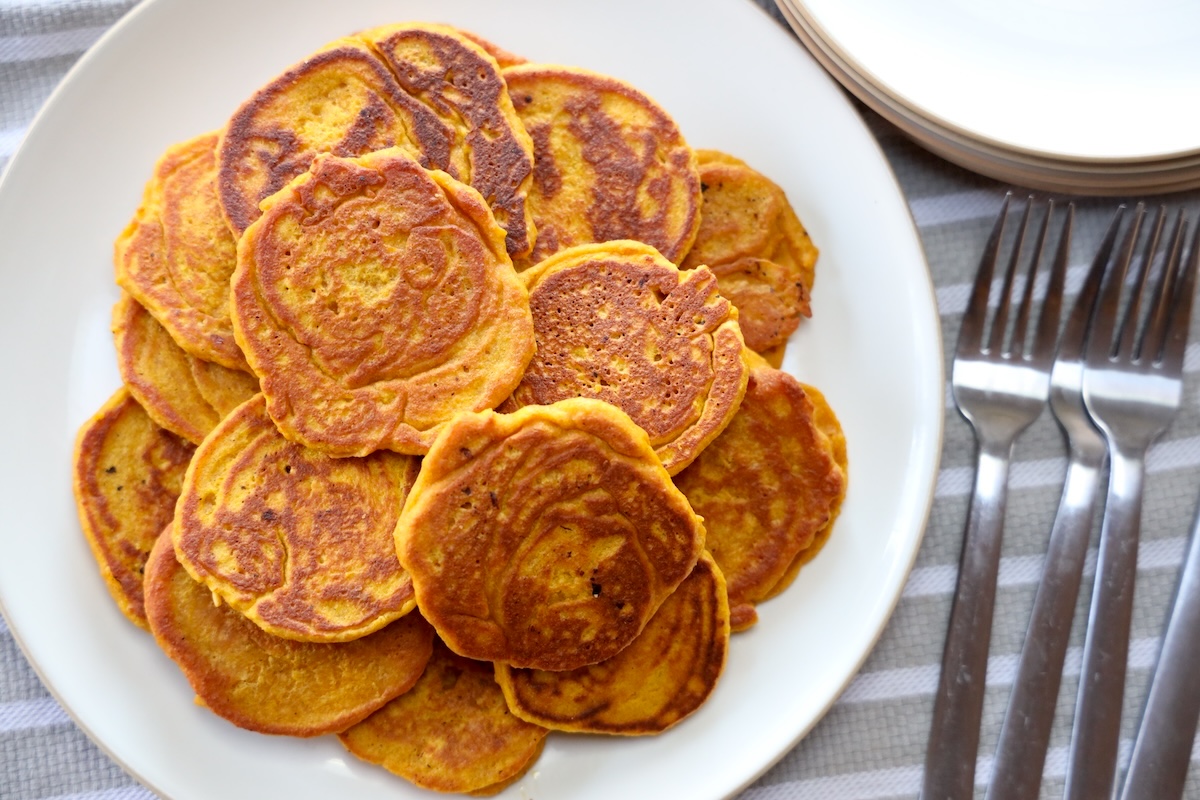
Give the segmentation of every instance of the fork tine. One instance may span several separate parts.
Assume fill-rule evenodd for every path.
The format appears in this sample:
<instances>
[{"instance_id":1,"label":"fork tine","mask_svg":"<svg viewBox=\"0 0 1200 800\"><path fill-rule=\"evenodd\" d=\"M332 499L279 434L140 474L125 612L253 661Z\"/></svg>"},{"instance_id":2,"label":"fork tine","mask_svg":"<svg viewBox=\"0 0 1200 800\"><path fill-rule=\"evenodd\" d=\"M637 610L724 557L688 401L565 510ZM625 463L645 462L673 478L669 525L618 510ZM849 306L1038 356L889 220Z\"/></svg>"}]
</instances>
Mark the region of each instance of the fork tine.
<instances>
[{"instance_id":1,"label":"fork tine","mask_svg":"<svg viewBox=\"0 0 1200 800\"><path fill-rule=\"evenodd\" d=\"M1181 209L1176 215L1169 242L1164 252L1163 265L1152 293L1146 299L1154 302L1147 314L1143 331L1134 353L1135 359L1149 363L1158 363L1167 332L1167 326L1174 293L1178 287L1178 278L1187 226Z\"/></svg>"},{"instance_id":2,"label":"fork tine","mask_svg":"<svg viewBox=\"0 0 1200 800\"><path fill-rule=\"evenodd\" d=\"M1122 204L1116 210L1090 268L1087 276L1068 319L1058 347L1059 353L1068 358L1078 358L1082 356L1088 337L1088 326L1116 240L1117 235L1127 207Z\"/></svg>"},{"instance_id":3,"label":"fork tine","mask_svg":"<svg viewBox=\"0 0 1200 800\"><path fill-rule=\"evenodd\" d=\"M1139 203L1117 254L1115 262L1110 262L1093 315L1087 343L1087 362L1096 366L1109 360L1113 353L1113 334L1118 314L1123 285L1145 212L1144 204Z\"/></svg>"},{"instance_id":4,"label":"fork tine","mask_svg":"<svg viewBox=\"0 0 1200 800\"><path fill-rule=\"evenodd\" d=\"M1025 348L1025 339L1029 326L1034 290L1049 227L1054 211L1054 202L1050 199L1039 230L1031 261L1026 271L1026 277L1011 343L1006 350L1006 354L1015 354L1019 357L1023 356ZM1033 206L1032 197L1026 211Z\"/></svg>"},{"instance_id":5,"label":"fork tine","mask_svg":"<svg viewBox=\"0 0 1200 800\"><path fill-rule=\"evenodd\" d=\"M1075 211L1074 204L1070 203L1067 207L1066 217L1062 225L1057 252L1054 260L1031 352L1031 359L1035 365L1049 365L1054 354L1061 314L1063 294ZM1054 209L1051 201L1047 219Z\"/></svg>"},{"instance_id":6,"label":"fork tine","mask_svg":"<svg viewBox=\"0 0 1200 800\"><path fill-rule=\"evenodd\" d=\"M1129 360L1134 360L1141 344L1139 340L1143 335L1140 325L1143 306L1161 295L1161 289L1169 284L1161 282L1151 290L1151 280L1155 255L1157 253L1166 215L1165 207L1159 206L1146 241L1129 303L1125 314L1121 321L1117 340L1116 353ZM1164 273L1169 261L1164 258Z\"/></svg>"},{"instance_id":7,"label":"fork tine","mask_svg":"<svg viewBox=\"0 0 1200 800\"><path fill-rule=\"evenodd\" d=\"M990 331L987 352L998 353L1002 351L1011 308L1011 298L1016 269L1023 249L1033 206L1033 197L1027 199L1015 241L1004 277L998 309Z\"/></svg>"},{"instance_id":8,"label":"fork tine","mask_svg":"<svg viewBox=\"0 0 1200 800\"><path fill-rule=\"evenodd\" d=\"M1161 361L1164 369L1170 375L1181 375L1188 338L1192 308L1196 289L1197 273L1200 268L1200 223L1191 242L1186 265L1176 279L1172 313L1168 323L1167 335L1162 347ZM1178 263L1178 251L1175 256Z\"/></svg>"},{"instance_id":9,"label":"fork tine","mask_svg":"<svg viewBox=\"0 0 1200 800\"><path fill-rule=\"evenodd\" d=\"M993 229L985 246L970 299L963 318L957 349L958 355L971 355L979 352L981 348L985 321L987 316L989 294L1000 243L1012 196L1011 192L1006 194Z\"/></svg>"}]
</instances>

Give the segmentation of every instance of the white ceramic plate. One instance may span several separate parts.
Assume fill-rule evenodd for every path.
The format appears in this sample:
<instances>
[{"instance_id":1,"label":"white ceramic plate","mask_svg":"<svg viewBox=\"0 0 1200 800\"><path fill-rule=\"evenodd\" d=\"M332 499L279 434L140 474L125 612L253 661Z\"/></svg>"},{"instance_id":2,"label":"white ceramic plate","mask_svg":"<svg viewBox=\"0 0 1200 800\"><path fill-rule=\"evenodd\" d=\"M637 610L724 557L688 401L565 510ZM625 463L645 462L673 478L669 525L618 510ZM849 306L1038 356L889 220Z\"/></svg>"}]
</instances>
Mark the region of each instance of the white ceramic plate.
<instances>
[{"instance_id":1,"label":"white ceramic plate","mask_svg":"<svg viewBox=\"0 0 1200 800\"><path fill-rule=\"evenodd\" d=\"M1134 4L1117 0L1014 0L1002 4L961 0L794 0L795 10L808 18L819 36L880 91L949 129L997 146L1064 159L1115 161L1161 159L1200 152L1200 5L1182 0L1148 0Z\"/></svg>"},{"instance_id":2,"label":"white ceramic plate","mask_svg":"<svg viewBox=\"0 0 1200 800\"><path fill-rule=\"evenodd\" d=\"M169 798L401 798L422 795L401 779L349 757L332 736L303 742L242 732L194 704L184 678L147 636L123 619L108 596L79 532L69 485L74 432L119 384L108 330L109 309L117 297L110 264L112 241L131 216L156 156L170 143L219 126L252 90L326 41L365 26L407 19L442 20L471 29L532 59L580 65L630 80L671 110L692 145L728 150L759 167L783 186L822 251L813 303L815 318L794 336L786 367L824 390L841 417L849 440L850 490L832 542L787 593L762 606L760 624L735 638L725 676L705 708L663 736L641 739L553 735L534 770L504 795L515 798L717 798L735 793L788 751L819 719L867 656L896 602L921 539L934 485L944 409L940 329L926 266L907 207L879 149L839 89L783 30L746 0L610 0L601 6L542 0L269 0L152 0L139 7L84 57L43 110L0 184L0 287L8 301L0 322L4 459L0 467L0 598L12 630L46 684L85 730L144 783Z\"/></svg>"}]
</instances>

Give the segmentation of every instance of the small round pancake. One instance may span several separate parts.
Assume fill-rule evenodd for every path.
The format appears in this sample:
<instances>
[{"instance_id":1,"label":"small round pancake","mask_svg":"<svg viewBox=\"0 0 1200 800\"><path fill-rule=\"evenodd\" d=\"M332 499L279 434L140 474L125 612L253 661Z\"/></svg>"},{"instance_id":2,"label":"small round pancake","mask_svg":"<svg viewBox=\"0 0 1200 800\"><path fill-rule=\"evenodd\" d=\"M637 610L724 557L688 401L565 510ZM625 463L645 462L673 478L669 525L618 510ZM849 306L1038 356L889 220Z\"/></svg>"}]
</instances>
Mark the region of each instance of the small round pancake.
<instances>
[{"instance_id":1,"label":"small round pancake","mask_svg":"<svg viewBox=\"0 0 1200 800\"><path fill-rule=\"evenodd\" d=\"M534 143L534 187L529 199L538 235L530 263L536 263L557 251L574 245L630 238L650 244L678 265L692 244L700 223L700 184L695 157L672 118L648 96L616 79L572 67L528 64L503 70L513 103Z\"/></svg>"},{"instance_id":2,"label":"small round pancake","mask_svg":"<svg viewBox=\"0 0 1200 800\"><path fill-rule=\"evenodd\" d=\"M134 219L115 242L116 281L161 323L179 345L190 354L232 369L249 370L234 338L229 315L229 281L236 264L236 240L223 219L216 192L216 133L209 133L169 148L158 162Z\"/></svg>"},{"instance_id":3,"label":"small round pancake","mask_svg":"<svg viewBox=\"0 0 1200 800\"><path fill-rule=\"evenodd\" d=\"M506 415L489 411L460 415L442 432L427 455L396 530L397 555L412 575L419 608L451 649L466 657L546 670L569 670L608 659L626 646L691 570L703 547L704 527L658 461L644 434L620 409L596 400L577 398L546 406L531 406Z\"/></svg>"},{"instance_id":4,"label":"small round pancake","mask_svg":"<svg viewBox=\"0 0 1200 800\"><path fill-rule=\"evenodd\" d=\"M753 606L767 596L802 550L810 546L818 531L828 523L844 494L846 475L834 457L832 443L816 423L814 407L798 381L786 373L756 361L741 408L727 429L675 481L705 523L708 534L706 544L727 580L733 630L745 630L758 620Z\"/></svg>"},{"instance_id":5,"label":"small round pancake","mask_svg":"<svg viewBox=\"0 0 1200 800\"><path fill-rule=\"evenodd\" d=\"M811 293L818 252L799 220L781 188L740 160L718 151L700 150L696 152L703 189L703 201L699 231L692 247L682 265L685 269L705 265L711 268L749 258L767 259L787 271L791 283L799 282Z\"/></svg>"},{"instance_id":6,"label":"small round pancake","mask_svg":"<svg viewBox=\"0 0 1200 800\"><path fill-rule=\"evenodd\" d=\"M405 91L431 109L453 133L451 174L476 189L485 198L499 226L506 230L506 248L512 258L530 255L534 240L534 229L527 202L533 174L533 144L514 109L497 61L482 47L450 26L419 23L408 23L372 29L358 34L385 60Z\"/></svg>"},{"instance_id":7,"label":"small round pancake","mask_svg":"<svg viewBox=\"0 0 1200 800\"><path fill-rule=\"evenodd\" d=\"M574 247L550 258L522 275L529 289L538 349L509 405L546 404L574 396L598 398L621 408L644 430L669 473L678 474L729 423L745 391L747 368L742 358L743 342L734 307L718 293L717 279L705 268L682 272L649 246L632 240Z\"/></svg>"},{"instance_id":8,"label":"small round pancake","mask_svg":"<svg viewBox=\"0 0 1200 800\"><path fill-rule=\"evenodd\" d=\"M764 354L785 345L789 337L797 328L802 317L811 317L810 299L804 284L783 267L765 259L747 257L710 268L717 279L720 291L739 311L738 321L746 346L757 353Z\"/></svg>"},{"instance_id":9,"label":"small round pancake","mask_svg":"<svg viewBox=\"0 0 1200 800\"><path fill-rule=\"evenodd\" d=\"M512 716L494 679L492 665L457 656L437 640L424 673L412 689L338 736L348 750L361 759L379 765L421 787L443 792L488 793L493 787L501 788L528 768L540 753L548 730Z\"/></svg>"},{"instance_id":10,"label":"small round pancake","mask_svg":"<svg viewBox=\"0 0 1200 800\"><path fill-rule=\"evenodd\" d=\"M270 635L228 607L213 604L210 591L190 577L176 559L169 532L164 532L155 546L146 569L146 608L152 632L165 653L180 666L200 701L212 711L241 728L268 734L308 737L346 730L413 686L419 678L432 652L433 630L418 614L411 614L366 637L351 642L320 644L291 641Z\"/></svg>"},{"instance_id":11,"label":"small round pancake","mask_svg":"<svg viewBox=\"0 0 1200 800\"><path fill-rule=\"evenodd\" d=\"M272 634L299 641L342 642L365 636L413 610L412 582L395 557L392 532L419 465L417 459L384 452L361 458L334 459L285 440L267 416L262 395L257 395L228 415L198 449L184 482L172 532L177 555L189 573L222 600Z\"/></svg>"},{"instance_id":12,"label":"small round pancake","mask_svg":"<svg viewBox=\"0 0 1200 800\"><path fill-rule=\"evenodd\" d=\"M430 168L450 168L451 133L434 113L403 91L392 74L365 42L348 36L331 42L263 87L240 107L224 129L218 148L218 191L224 215L234 233L240 236L259 215L259 202L283 188L288 182L308 169L313 157L326 151L346 158L385 148L400 146Z\"/></svg>"},{"instance_id":13,"label":"small round pancake","mask_svg":"<svg viewBox=\"0 0 1200 800\"><path fill-rule=\"evenodd\" d=\"M555 730L626 735L645 735L663 732L693 712L709 697L723 671L730 635L730 617L725 582L710 554L704 552L692 572L649 621L640 635L621 652L601 663L566 672L516 669L497 663L495 676L513 713L530 722Z\"/></svg>"},{"instance_id":14,"label":"small round pancake","mask_svg":"<svg viewBox=\"0 0 1200 800\"><path fill-rule=\"evenodd\" d=\"M113 310L113 332L119 371L124 382L134 397L157 424L195 444L199 444L223 417L207 400L197 384L192 371L193 357L184 351L150 313L128 294L123 293Z\"/></svg>"},{"instance_id":15,"label":"small round pancake","mask_svg":"<svg viewBox=\"0 0 1200 800\"><path fill-rule=\"evenodd\" d=\"M258 381L253 375L239 370L232 370L215 363L194 358L190 358L190 368L193 380L199 393L215 411L222 418L251 397L259 392Z\"/></svg>"},{"instance_id":16,"label":"small round pancake","mask_svg":"<svg viewBox=\"0 0 1200 800\"><path fill-rule=\"evenodd\" d=\"M261 383L271 416L287 438L336 456L364 455L382 448L410 454L424 454L441 424L458 412L495 407L512 392L535 348L527 294L505 251L504 236L478 192L442 173L428 171L394 148L355 159L320 156L311 170L264 204L264 215L242 236L233 283L233 316L236 336Z\"/></svg>"},{"instance_id":17,"label":"small round pancake","mask_svg":"<svg viewBox=\"0 0 1200 800\"><path fill-rule=\"evenodd\" d=\"M157 425L123 386L78 432L74 455L73 488L81 526L107 586L122 612L139 627L147 627L143 598L143 570L158 533L171 521L188 465L195 447Z\"/></svg>"}]
</instances>

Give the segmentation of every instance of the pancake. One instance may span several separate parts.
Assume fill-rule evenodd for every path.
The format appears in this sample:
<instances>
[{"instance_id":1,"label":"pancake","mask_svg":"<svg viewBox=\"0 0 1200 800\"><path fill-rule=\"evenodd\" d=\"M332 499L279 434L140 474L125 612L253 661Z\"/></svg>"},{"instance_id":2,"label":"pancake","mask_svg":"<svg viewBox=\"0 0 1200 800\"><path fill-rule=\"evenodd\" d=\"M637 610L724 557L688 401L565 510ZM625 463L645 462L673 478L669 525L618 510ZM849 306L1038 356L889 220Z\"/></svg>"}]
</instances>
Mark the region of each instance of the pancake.
<instances>
[{"instance_id":1,"label":"pancake","mask_svg":"<svg viewBox=\"0 0 1200 800\"><path fill-rule=\"evenodd\" d=\"M766 355L778 348L782 348L798 326L802 317L812 317L809 296L804 284L782 266L765 259L746 257L710 268L716 277L721 294L738 309L738 321L747 347L758 353Z\"/></svg>"},{"instance_id":2,"label":"pancake","mask_svg":"<svg viewBox=\"0 0 1200 800\"><path fill-rule=\"evenodd\" d=\"M690 575L664 603L635 640L622 651L601 663L566 672L515 669L498 663L495 676L513 713L525 720L552 729L579 732L630 735L655 734L664 731L692 713L710 696L723 669L730 636L729 611L725 582L712 557L704 553Z\"/></svg>"},{"instance_id":3,"label":"pancake","mask_svg":"<svg viewBox=\"0 0 1200 800\"><path fill-rule=\"evenodd\" d=\"M567 249L522 274L529 289L538 349L512 399L512 405L548 404L571 396L595 397L622 408L644 430L669 473L679 473L730 422L745 390L747 369L742 359L743 343L737 321L737 311L719 294L716 278L705 268L682 273L648 245L629 240Z\"/></svg>"},{"instance_id":4,"label":"pancake","mask_svg":"<svg viewBox=\"0 0 1200 800\"><path fill-rule=\"evenodd\" d=\"M123 386L79 431L74 452L73 487L81 526L107 587L122 612L139 627L147 628L143 596L143 571L152 547L162 529L171 521L187 467L195 447L157 425Z\"/></svg>"},{"instance_id":5,"label":"pancake","mask_svg":"<svg viewBox=\"0 0 1200 800\"><path fill-rule=\"evenodd\" d=\"M829 523L845 493L846 473L836 460L832 443L816 422L814 406L799 382L788 374L757 362L751 373L744 401L730 425L675 482L704 520L708 534L706 545L727 579L732 629L745 630L757 621L754 605L767 597L801 552L811 546L817 533Z\"/></svg>"},{"instance_id":6,"label":"pancake","mask_svg":"<svg viewBox=\"0 0 1200 800\"><path fill-rule=\"evenodd\" d=\"M450 168L451 134L444 122L401 89L395 78L365 42L351 36L332 41L261 88L236 111L223 132L218 148L218 191L225 219L238 236L259 216L259 202L283 188L291 180L306 171L316 154L326 152L347 158L388 147L402 147L429 168Z\"/></svg>"},{"instance_id":7,"label":"pancake","mask_svg":"<svg viewBox=\"0 0 1200 800\"><path fill-rule=\"evenodd\" d=\"M717 151L699 150L697 154L703 191L701 220L695 242L682 263L684 269L705 265L711 268L749 258L767 259L787 271L791 283L799 282L811 293L818 252L780 187L739 159Z\"/></svg>"},{"instance_id":8,"label":"pancake","mask_svg":"<svg viewBox=\"0 0 1200 800\"><path fill-rule=\"evenodd\" d=\"M441 172L429 172L395 148L352 159L324 155L315 160L312 169L263 204L264 214L241 238L232 289L234 330L267 398L269 413L285 437L334 456L361 456L382 448L410 454L424 454L441 424L458 412L494 407L512 392L532 354L535 346L527 294L506 253L503 233L477 191Z\"/></svg>"},{"instance_id":9,"label":"pancake","mask_svg":"<svg viewBox=\"0 0 1200 800\"><path fill-rule=\"evenodd\" d=\"M269 734L308 737L345 730L414 686L431 654L433 630L418 614L411 614L370 635L351 642L319 644L292 641L270 635L229 607L213 604L210 591L190 577L176 559L169 532L164 532L152 553L146 569L146 605L150 626L159 645L181 668L201 703L218 715L244 729Z\"/></svg>"},{"instance_id":10,"label":"pancake","mask_svg":"<svg viewBox=\"0 0 1200 800\"><path fill-rule=\"evenodd\" d=\"M470 40L487 52L497 63L502 69L527 63L527 59L498 46L492 42L473 32L461 29L457 29L458 34Z\"/></svg>"},{"instance_id":11,"label":"pancake","mask_svg":"<svg viewBox=\"0 0 1200 800\"><path fill-rule=\"evenodd\" d=\"M511 257L528 256L533 247L534 229L527 204L533 170L533 143L513 108L499 64L484 48L452 27L432 24L410 23L375 28L359 34L385 61L405 91L422 102L452 130L451 174L476 189L486 200L498 224L506 231L506 249Z\"/></svg>"},{"instance_id":12,"label":"pancake","mask_svg":"<svg viewBox=\"0 0 1200 800\"><path fill-rule=\"evenodd\" d=\"M229 280L235 266L236 241L224 221L216 192L216 133L206 134L169 148L157 164L134 219L115 242L116 281L158 320L180 346L191 355L234 369L249 370L233 336L229 315Z\"/></svg>"},{"instance_id":13,"label":"pancake","mask_svg":"<svg viewBox=\"0 0 1200 800\"><path fill-rule=\"evenodd\" d=\"M169 334L147 310L124 292L113 310L113 331L119 372L130 392L157 424L195 444L199 444L223 416L207 400L197 383L192 371L193 358L180 348Z\"/></svg>"},{"instance_id":14,"label":"pancake","mask_svg":"<svg viewBox=\"0 0 1200 800\"><path fill-rule=\"evenodd\" d=\"M416 686L358 724L338 736L347 749L359 758L381 766L423 788L444 792L494 793L522 774L540 754L547 731L510 714L489 664L456 656L440 642L435 640L432 657Z\"/></svg>"},{"instance_id":15,"label":"pancake","mask_svg":"<svg viewBox=\"0 0 1200 800\"><path fill-rule=\"evenodd\" d=\"M573 67L528 64L503 70L513 103L534 143L534 184L529 200L538 235L530 263L536 263L559 250L580 244L632 238L650 244L678 265L693 242L700 222L700 184L695 157L672 118L650 98L622 81Z\"/></svg>"},{"instance_id":16,"label":"pancake","mask_svg":"<svg viewBox=\"0 0 1200 800\"><path fill-rule=\"evenodd\" d=\"M216 412L222 418L251 397L259 392L258 381L253 375L239 370L232 370L215 363L202 360L192 357L189 364L193 381L201 396Z\"/></svg>"},{"instance_id":17,"label":"pancake","mask_svg":"<svg viewBox=\"0 0 1200 800\"><path fill-rule=\"evenodd\" d=\"M458 416L438 437L425 460L396 530L397 554L412 577L421 612L451 649L465 657L545 670L570 670L612 657L634 639L661 604L690 573L704 545L704 527L658 461L646 437L621 410L597 400L576 398L545 406L531 406L506 415L488 411Z\"/></svg>"},{"instance_id":18,"label":"pancake","mask_svg":"<svg viewBox=\"0 0 1200 800\"><path fill-rule=\"evenodd\" d=\"M215 595L271 634L300 641L341 643L367 635L414 609L412 582L395 557L392 532L419 465L416 459L385 452L354 459L333 459L283 439L267 416L262 395L257 395L228 415L198 449L184 481L172 532L177 556L193 578L206 585Z\"/></svg>"}]
</instances>

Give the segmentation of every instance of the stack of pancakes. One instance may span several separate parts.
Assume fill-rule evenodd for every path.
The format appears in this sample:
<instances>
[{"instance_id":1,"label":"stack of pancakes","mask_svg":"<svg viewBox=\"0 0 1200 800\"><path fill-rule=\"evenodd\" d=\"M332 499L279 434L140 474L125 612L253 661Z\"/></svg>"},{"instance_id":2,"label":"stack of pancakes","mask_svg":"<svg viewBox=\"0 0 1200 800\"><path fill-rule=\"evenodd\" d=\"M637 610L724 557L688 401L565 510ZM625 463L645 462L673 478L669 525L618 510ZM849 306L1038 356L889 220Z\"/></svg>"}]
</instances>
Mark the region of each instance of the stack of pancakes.
<instances>
[{"instance_id":1,"label":"stack of pancakes","mask_svg":"<svg viewBox=\"0 0 1200 800\"><path fill-rule=\"evenodd\" d=\"M475 793L499 791L529 769L550 730L631 735L658 734L694 712L712 693L724 666L730 634L757 622L756 605L784 590L828 537L846 487L846 441L824 396L773 366L809 307L817 251L779 187L734 156L690 148L672 118L648 96L621 81L573 67L530 64L474 35L442 24L388 25L334 41L254 93L219 130L171 147L159 160L134 218L115 244L116 279L124 291L112 326L124 385L78 433L74 488L85 535L118 606L181 667L201 704L242 728L280 736L338 734L349 751L429 789Z\"/></svg>"}]
</instances>

